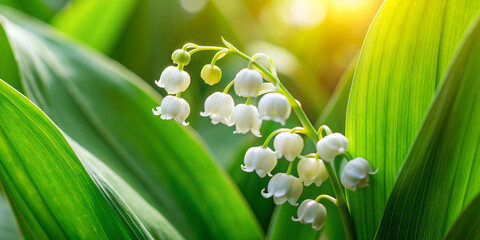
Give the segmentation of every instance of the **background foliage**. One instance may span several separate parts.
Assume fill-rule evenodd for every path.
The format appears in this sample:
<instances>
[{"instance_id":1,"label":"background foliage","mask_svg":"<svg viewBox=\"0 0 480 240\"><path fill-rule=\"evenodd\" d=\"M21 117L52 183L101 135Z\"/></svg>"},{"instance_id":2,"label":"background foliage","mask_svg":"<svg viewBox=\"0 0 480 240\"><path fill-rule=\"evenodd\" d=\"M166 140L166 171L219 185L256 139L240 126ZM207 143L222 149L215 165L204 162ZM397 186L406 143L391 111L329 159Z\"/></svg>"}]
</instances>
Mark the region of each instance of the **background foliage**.
<instances>
[{"instance_id":1,"label":"background foliage","mask_svg":"<svg viewBox=\"0 0 480 240\"><path fill-rule=\"evenodd\" d=\"M188 41L206 45L219 45L221 35L248 53L265 52L274 58L283 81L317 125L327 124L336 132L347 133L352 154L365 157L380 172L371 178L369 188L347 193L359 239L391 239L479 237L480 222L476 221L474 210L479 208L477 180L480 130L476 125L480 108L478 59L480 55L478 17L480 2L467 0L413 1L386 0L373 20L382 0L278 0L264 1L242 0L104 0L0 0L0 127L0 213L0 235L6 239L36 238L225 239L345 238L336 207L326 203L329 217L323 231L315 232L309 226L292 222L290 218L296 214L296 208L289 206L276 207L271 200L262 198L259 192L269 181L244 173L239 167L247 148L264 142L250 135L232 135L232 128L214 125L197 114L203 109L203 101L212 91L199 78L200 69L213 56L198 53L187 68L193 81L185 96L191 105L190 127L185 128L171 121L162 121L151 114L151 109L159 103L164 92L151 87L162 70L171 63L170 54ZM246 63L230 56L219 61L225 79L214 90L221 89ZM320 188L307 187L302 198L311 198L321 193L333 194L328 182ZM265 122L261 129L264 136L280 125ZM285 171L287 163L280 161L276 171ZM338 158L335 169L340 173L343 161ZM292 117L286 125L292 127L299 124ZM313 145L308 143L305 152L313 151Z\"/></svg>"}]
</instances>

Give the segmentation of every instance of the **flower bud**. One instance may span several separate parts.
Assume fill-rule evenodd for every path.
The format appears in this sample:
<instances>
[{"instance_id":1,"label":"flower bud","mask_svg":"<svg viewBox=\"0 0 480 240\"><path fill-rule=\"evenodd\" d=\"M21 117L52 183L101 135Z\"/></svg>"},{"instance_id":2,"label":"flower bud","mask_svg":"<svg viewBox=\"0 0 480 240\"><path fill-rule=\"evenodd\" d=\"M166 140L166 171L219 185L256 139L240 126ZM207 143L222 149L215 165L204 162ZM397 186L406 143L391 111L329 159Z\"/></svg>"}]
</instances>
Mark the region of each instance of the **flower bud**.
<instances>
[{"instance_id":1,"label":"flower bud","mask_svg":"<svg viewBox=\"0 0 480 240\"><path fill-rule=\"evenodd\" d=\"M228 124L232 113L234 108L234 101L232 97L228 94L220 92L215 92L207 98L204 105L205 111L200 113L201 116L206 117L210 117L214 125L220 122L224 124Z\"/></svg>"},{"instance_id":2,"label":"flower bud","mask_svg":"<svg viewBox=\"0 0 480 240\"><path fill-rule=\"evenodd\" d=\"M260 117L264 120L271 120L275 121L284 125L286 120L290 115L291 111L291 107L287 98L283 95L279 93L268 93L262 97L259 102L258 105Z\"/></svg>"},{"instance_id":3,"label":"flower bud","mask_svg":"<svg viewBox=\"0 0 480 240\"><path fill-rule=\"evenodd\" d=\"M252 147L247 150L245 155L244 162L245 165L241 165L242 170L246 172L252 172L255 170L259 177L264 178L267 174L272 177L271 172L275 167L277 163L277 159L274 152L269 148L256 147Z\"/></svg>"},{"instance_id":4,"label":"flower bud","mask_svg":"<svg viewBox=\"0 0 480 240\"><path fill-rule=\"evenodd\" d=\"M327 211L325 207L321 204L311 199L305 199L300 205L297 211L298 218L296 219L292 217L292 221L300 222L304 224L312 224L312 228L317 231L321 229L325 222L327 217Z\"/></svg>"},{"instance_id":5,"label":"flower bud","mask_svg":"<svg viewBox=\"0 0 480 240\"><path fill-rule=\"evenodd\" d=\"M261 74L255 70L244 68L236 75L234 84L234 88L237 95L243 97L257 97L262 87L263 80Z\"/></svg>"},{"instance_id":6,"label":"flower bud","mask_svg":"<svg viewBox=\"0 0 480 240\"><path fill-rule=\"evenodd\" d=\"M176 67L172 66L168 66L162 73L159 80L155 82L159 87L164 88L165 88L168 94L176 94L179 92L184 92L188 87L190 83L190 77L186 71L180 70Z\"/></svg>"},{"instance_id":7,"label":"flower bud","mask_svg":"<svg viewBox=\"0 0 480 240\"><path fill-rule=\"evenodd\" d=\"M173 61L175 64L188 65L190 61L191 58L189 53L186 51L182 49L178 49L174 51L171 57Z\"/></svg>"},{"instance_id":8,"label":"flower bud","mask_svg":"<svg viewBox=\"0 0 480 240\"><path fill-rule=\"evenodd\" d=\"M303 140L301 136L295 133L286 132L282 132L277 135L274 140L274 146L275 150L277 153L277 157L280 158L283 156L290 162L295 160L297 156L299 156L303 150L304 146L304 144Z\"/></svg>"},{"instance_id":9,"label":"flower bud","mask_svg":"<svg viewBox=\"0 0 480 240\"><path fill-rule=\"evenodd\" d=\"M255 106L243 104L239 104L234 107L229 126L235 125L237 130L233 133L239 133L244 134L250 131L257 137L261 137L260 130L259 132L262 122L258 117L258 110Z\"/></svg>"},{"instance_id":10,"label":"flower bud","mask_svg":"<svg viewBox=\"0 0 480 240\"><path fill-rule=\"evenodd\" d=\"M276 173L271 179L268 184L268 193L265 193L265 189L262 189L261 193L263 197L268 198L273 197L275 204L280 205L284 203L288 200L290 204L295 206L299 204L297 202L303 190L303 185L301 181L297 178L291 175L288 175L284 173Z\"/></svg>"},{"instance_id":11,"label":"flower bud","mask_svg":"<svg viewBox=\"0 0 480 240\"><path fill-rule=\"evenodd\" d=\"M324 165L322 161L314 158L305 158L301 160L300 160L297 166L297 170L299 175L299 179L303 182L305 186L310 186L314 182L316 186L320 186L328 177L328 174Z\"/></svg>"},{"instance_id":12,"label":"flower bud","mask_svg":"<svg viewBox=\"0 0 480 240\"><path fill-rule=\"evenodd\" d=\"M327 162L332 162L335 158L338 155L346 152L348 146L348 142L347 138L343 135L339 133L334 133L329 135L328 135L323 138L317 142L316 148L319 155L321 159Z\"/></svg>"},{"instance_id":13,"label":"flower bud","mask_svg":"<svg viewBox=\"0 0 480 240\"><path fill-rule=\"evenodd\" d=\"M206 83L210 85L213 85L217 83L221 80L222 74L222 73L221 69L217 66L213 65L213 68L211 64L208 64L204 66L201 71L201 77L204 81Z\"/></svg>"},{"instance_id":14,"label":"flower bud","mask_svg":"<svg viewBox=\"0 0 480 240\"><path fill-rule=\"evenodd\" d=\"M349 161L345 166L342 173L341 178L341 182L344 187L354 191L358 188L362 188L368 186L369 176L374 174L378 171L373 172L371 167L367 160L359 157Z\"/></svg>"},{"instance_id":15,"label":"flower bud","mask_svg":"<svg viewBox=\"0 0 480 240\"><path fill-rule=\"evenodd\" d=\"M185 121L188 116L190 112L190 108L188 104L184 99L169 95L162 99L161 106L153 110L153 115L161 115L161 119L168 120L172 118L179 123L183 124L184 126L189 125Z\"/></svg>"}]
</instances>

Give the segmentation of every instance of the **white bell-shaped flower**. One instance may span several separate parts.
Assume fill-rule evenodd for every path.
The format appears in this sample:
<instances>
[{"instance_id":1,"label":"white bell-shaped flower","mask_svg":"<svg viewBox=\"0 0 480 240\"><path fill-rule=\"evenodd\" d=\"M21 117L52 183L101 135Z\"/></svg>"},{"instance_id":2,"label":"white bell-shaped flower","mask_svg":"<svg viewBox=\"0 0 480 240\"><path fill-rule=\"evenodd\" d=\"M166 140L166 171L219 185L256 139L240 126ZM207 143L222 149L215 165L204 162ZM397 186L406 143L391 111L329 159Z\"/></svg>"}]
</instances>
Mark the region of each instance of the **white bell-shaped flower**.
<instances>
[{"instance_id":1,"label":"white bell-shaped flower","mask_svg":"<svg viewBox=\"0 0 480 240\"><path fill-rule=\"evenodd\" d=\"M173 66L168 66L162 73L159 80L155 82L159 87L164 88L165 88L168 94L176 94L180 92L184 92L188 87L190 83L190 77L188 73Z\"/></svg>"},{"instance_id":2,"label":"white bell-shaped flower","mask_svg":"<svg viewBox=\"0 0 480 240\"><path fill-rule=\"evenodd\" d=\"M259 177L264 178L267 174L272 177L271 172L275 167L277 163L277 159L274 152L269 148L256 147L252 147L247 150L244 159L244 165L241 165L242 170L246 172L251 172L255 171Z\"/></svg>"},{"instance_id":3,"label":"white bell-shaped flower","mask_svg":"<svg viewBox=\"0 0 480 240\"><path fill-rule=\"evenodd\" d=\"M244 68L238 72L235 78L234 87L235 91L238 96L245 97L257 97L262 87L263 80L261 75L258 71L251 69Z\"/></svg>"},{"instance_id":4,"label":"white bell-shaped flower","mask_svg":"<svg viewBox=\"0 0 480 240\"><path fill-rule=\"evenodd\" d=\"M283 156L289 161L293 161L297 158L296 157L300 155L303 150L304 146L304 144L303 140L301 136L295 133L286 132L282 132L277 135L274 140L274 146L275 150L277 153L277 157L280 158Z\"/></svg>"},{"instance_id":5,"label":"white bell-shaped flower","mask_svg":"<svg viewBox=\"0 0 480 240\"><path fill-rule=\"evenodd\" d=\"M188 103L184 99L169 95L162 99L161 106L153 110L154 115L161 115L161 118L165 120L172 119L172 118L185 126L189 124L185 122L185 121L188 116L190 112L190 108Z\"/></svg>"},{"instance_id":6,"label":"white bell-shaped flower","mask_svg":"<svg viewBox=\"0 0 480 240\"><path fill-rule=\"evenodd\" d=\"M251 105L242 104L238 104L238 105L234 107L231 117L229 127L235 124L236 130L232 133L239 133L244 134L250 131L257 137L261 137L260 130L259 132L262 122L258 117L258 110L255 106Z\"/></svg>"},{"instance_id":7,"label":"white bell-shaped flower","mask_svg":"<svg viewBox=\"0 0 480 240\"><path fill-rule=\"evenodd\" d=\"M297 202L303 190L303 185L301 181L297 178L291 175L284 173L276 173L271 179L268 184L268 193L265 192L265 189L262 189L261 193L263 197L268 198L273 197L275 204L280 205L288 201L291 205L295 206L299 204Z\"/></svg>"},{"instance_id":8,"label":"white bell-shaped flower","mask_svg":"<svg viewBox=\"0 0 480 240\"><path fill-rule=\"evenodd\" d=\"M378 171L373 172L371 167L367 160L359 157L351 160L346 164L343 170L341 177L341 182L344 186L344 187L354 191L358 188L362 188L368 186L369 176L374 174Z\"/></svg>"},{"instance_id":9,"label":"white bell-shaped flower","mask_svg":"<svg viewBox=\"0 0 480 240\"><path fill-rule=\"evenodd\" d=\"M224 124L228 124L234 108L234 101L232 97L228 94L221 92L215 92L207 98L204 105L205 111L200 113L201 116L206 117L210 117L214 125L220 122Z\"/></svg>"},{"instance_id":10,"label":"white bell-shaped flower","mask_svg":"<svg viewBox=\"0 0 480 240\"><path fill-rule=\"evenodd\" d=\"M286 120L290 115L291 111L291 107L287 97L279 93L266 93L260 100L258 104L259 111L260 117L264 120L272 120L281 124L284 125Z\"/></svg>"},{"instance_id":11,"label":"white bell-shaped flower","mask_svg":"<svg viewBox=\"0 0 480 240\"><path fill-rule=\"evenodd\" d=\"M297 170L299 175L299 179L306 185L304 186L310 186L314 182L316 186L320 186L328 177L328 174L322 160L318 160L314 158L305 158L301 160L300 160L297 166Z\"/></svg>"},{"instance_id":12,"label":"white bell-shaped flower","mask_svg":"<svg viewBox=\"0 0 480 240\"><path fill-rule=\"evenodd\" d=\"M335 133L328 135L323 138L317 142L316 147L318 153L321 159L327 162L332 162L335 158L336 156L340 154L345 153L348 147L348 142L347 138L343 135L339 133Z\"/></svg>"},{"instance_id":13,"label":"white bell-shaped flower","mask_svg":"<svg viewBox=\"0 0 480 240\"><path fill-rule=\"evenodd\" d=\"M327 211L325 207L321 204L311 199L305 199L300 205L297 211L298 218L292 218L293 221L300 222L304 224L312 224L312 228L317 231L321 229L325 222L327 217Z\"/></svg>"}]
</instances>

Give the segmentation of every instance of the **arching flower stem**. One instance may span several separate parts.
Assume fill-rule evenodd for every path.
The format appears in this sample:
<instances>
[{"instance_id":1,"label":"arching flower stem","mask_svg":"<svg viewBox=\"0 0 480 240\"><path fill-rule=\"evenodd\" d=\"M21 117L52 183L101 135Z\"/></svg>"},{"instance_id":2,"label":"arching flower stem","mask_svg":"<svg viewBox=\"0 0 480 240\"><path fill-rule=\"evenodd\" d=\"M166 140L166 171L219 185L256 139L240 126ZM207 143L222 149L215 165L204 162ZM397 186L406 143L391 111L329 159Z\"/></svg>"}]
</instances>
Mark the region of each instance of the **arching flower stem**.
<instances>
[{"instance_id":1,"label":"arching flower stem","mask_svg":"<svg viewBox=\"0 0 480 240\"><path fill-rule=\"evenodd\" d=\"M332 130L326 125L321 125L323 126L320 126L317 132L318 132L318 136L319 140L323 138L323 132L324 130L327 135L328 135L332 134Z\"/></svg>"},{"instance_id":2,"label":"arching flower stem","mask_svg":"<svg viewBox=\"0 0 480 240\"><path fill-rule=\"evenodd\" d=\"M189 45L187 47L193 47L194 49L189 52L190 56L199 51L211 50L215 51L232 50L227 53L233 53L248 61L250 65L254 67L262 73L266 80L278 86L280 92L286 96L292 108L304 129L304 134L308 136L314 143L317 143L322 135L314 127L303 110L300 104L291 94L280 81L278 77L253 59L233 46L222 38L222 39L227 47ZM323 162L327 171L334 190L338 208L340 213L346 237L346 239L350 240L356 239L355 229L345 198L345 193L341 185L332 163L328 162ZM286 174L290 174L293 164L291 161ZM250 103L248 99L246 103ZM325 127L323 128L327 131Z\"/></svg>"},{"instance_id":3,"label":"arching flower stem","mask_svg":"<svg viewBox=\"0 0 480 240\"><path fill-rule=\"evenodd\" d=\"M263 145L262 144L262 148L267 148L269 143L274 136L278 134L283 132L298 133L305 133L303 128L299 127L298 127L291 129L285 128L281 128L276 130L271 133L270 134L266 139Z\"/></svg>"},{"instance_id":4,"label":"arching flower stem","mask_svg":"<svg viewBox=\"0 0 480 240\"><path fill-rule=\"evenodd\" d=\"M229 90L233 85L235 81L236 80L232 80L225 88L223 92L224 93L228 93Z\"/></svg>"},{"instance_id":5,"label":"arching flower stem","mask_svg":"<svg viewBox=\"0 0 480 240\"><path fill-rule=\"evenodd\" d=\"M314 200L317 202L318 202L322 199L326 199L330 201L334 204L336 205L337 204L337 200L333 197L329 195L320 195Z\"/></svg>"}]
</instances>

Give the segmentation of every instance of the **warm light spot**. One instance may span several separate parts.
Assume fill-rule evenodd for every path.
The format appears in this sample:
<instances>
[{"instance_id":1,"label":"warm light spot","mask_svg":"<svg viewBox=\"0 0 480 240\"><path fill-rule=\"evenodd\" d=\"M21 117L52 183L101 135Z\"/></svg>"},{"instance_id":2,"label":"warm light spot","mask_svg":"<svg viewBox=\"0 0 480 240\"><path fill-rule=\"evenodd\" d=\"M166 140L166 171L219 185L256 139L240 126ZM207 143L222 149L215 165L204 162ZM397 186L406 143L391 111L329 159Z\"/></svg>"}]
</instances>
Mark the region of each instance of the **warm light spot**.
<instances>
[{"instance_id":1,"label":"warm light spot","mask_svg":"<svg viewBox=\"0 0 480 240\"><path fill-rule=\"evenodd\" d=\"M278 13L287 24L303 27L316 27L324 21L326 14L326 6L324 2L319 0L287 0L289 1L284 1L278 9Z\"/></svg>"}]
</instances>

